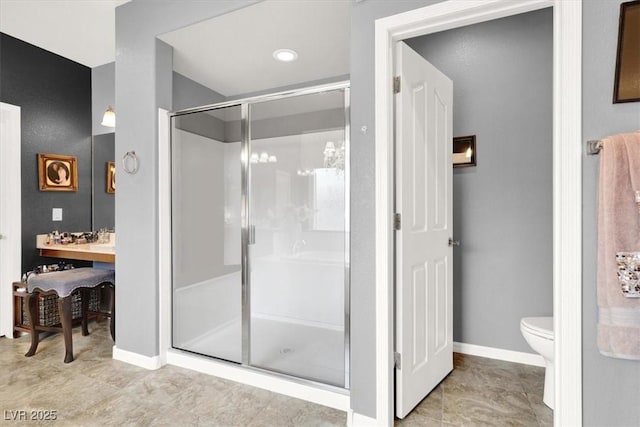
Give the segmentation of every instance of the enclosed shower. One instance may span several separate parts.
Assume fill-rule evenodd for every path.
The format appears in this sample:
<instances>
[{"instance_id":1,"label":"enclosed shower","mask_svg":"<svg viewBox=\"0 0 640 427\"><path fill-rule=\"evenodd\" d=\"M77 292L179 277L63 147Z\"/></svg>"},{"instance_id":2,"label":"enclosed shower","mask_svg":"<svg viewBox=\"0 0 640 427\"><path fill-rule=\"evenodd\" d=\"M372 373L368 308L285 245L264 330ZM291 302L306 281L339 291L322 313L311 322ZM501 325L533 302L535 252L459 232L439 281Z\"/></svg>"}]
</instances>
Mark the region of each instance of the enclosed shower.
<instances>
[{"instance_id":1,"label":"enclosed shower","mask_svg":"<svg viewBox=\"0 0 640 427\"><path fill-rule=\"evenodd\" d=\"M340 83L228 102L171 113L172 301L172 344L174 348L239 364L246 367L342 388L349 387L349 83Z\"/></svg>"}]
</instances>

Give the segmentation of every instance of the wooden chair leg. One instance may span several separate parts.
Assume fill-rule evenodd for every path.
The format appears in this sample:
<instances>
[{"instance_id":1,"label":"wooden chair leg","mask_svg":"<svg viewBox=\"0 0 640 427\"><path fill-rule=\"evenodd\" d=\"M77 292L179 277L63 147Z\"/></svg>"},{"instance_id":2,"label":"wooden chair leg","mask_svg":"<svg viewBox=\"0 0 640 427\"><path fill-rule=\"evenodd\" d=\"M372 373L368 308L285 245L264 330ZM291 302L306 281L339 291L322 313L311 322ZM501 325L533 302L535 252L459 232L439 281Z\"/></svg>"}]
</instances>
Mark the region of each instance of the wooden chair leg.
<instances>
[{"instance_id":1,"label":"wooden chair leg","mask_svg":"<svg viewBox=\"0 0 640 427\"><path fill-rule=\"evenodd\" d=\"M89 301L91 294L91 290L87 289L80 289L81 301L81 309L82 335L85 336L89 335L88 326L88 314L87 314L89 306Z\"/></svg>"},{"instance_id":2,"label":"wooden chair leg","mask_svg":"<svg viewBox=\"0 0 640 427\"><path fill-rule=\"evenodd\" d=\"M115 303L115 287L113 286L109 286L110 294L110 313L111 311L110 320L110 330L113 341L115 342L115 324L116 320Z\"/></svg>"},{"instance_id":3,"label":"wooden chair leg","mask_svg":"<svg viewBox=\"0 0 640 427\"><path fill-rule=\"evenodd\" d=\"M63 298L59 298L58 303L61 323L65 345L65 354L64 363L69 363L73 361L72 327L71 295Z\"/></svg>"},{"instance_id":4,"label":"wooden chair leg","mask_svg":"<svg viewBox=\"0 0 640 427\"><path fill-rule=\"evenodd\" d=\"M39 342L39 331L36 329L39 324L39 316L37 312L38 293L27 293L26 296L27 314L30 326L31 326L31 347L25 355L27 357L33 356L36 352Z\"/></svg>"}]
</instances>

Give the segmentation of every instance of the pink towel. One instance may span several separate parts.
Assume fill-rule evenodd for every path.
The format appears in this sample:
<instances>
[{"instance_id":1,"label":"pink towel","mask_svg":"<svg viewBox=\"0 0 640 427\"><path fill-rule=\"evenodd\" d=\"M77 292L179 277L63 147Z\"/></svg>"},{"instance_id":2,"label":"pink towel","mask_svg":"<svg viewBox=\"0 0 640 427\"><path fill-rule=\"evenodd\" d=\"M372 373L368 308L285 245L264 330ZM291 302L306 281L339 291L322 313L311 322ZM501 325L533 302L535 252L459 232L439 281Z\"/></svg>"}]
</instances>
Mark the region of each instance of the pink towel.
<instances>
[{"instance_id":1,"label":"pink towel","mask_svg":"<svg viewBox=\"0 0 640 427\"><path fill-rule=\"evenodd\" d=\"M640 215L635 198L635 191L640 191L640 131L632 133L621 134L605 138L602 142L602 149L600 154L598 225L598 277L597 284L599 313L598 326L598 346L601 353L608 356L626 359L640 360L640 298L627 298L623 293L617 275L616 252L631 252L640 251Z\"/></svg>"}]
</instances>

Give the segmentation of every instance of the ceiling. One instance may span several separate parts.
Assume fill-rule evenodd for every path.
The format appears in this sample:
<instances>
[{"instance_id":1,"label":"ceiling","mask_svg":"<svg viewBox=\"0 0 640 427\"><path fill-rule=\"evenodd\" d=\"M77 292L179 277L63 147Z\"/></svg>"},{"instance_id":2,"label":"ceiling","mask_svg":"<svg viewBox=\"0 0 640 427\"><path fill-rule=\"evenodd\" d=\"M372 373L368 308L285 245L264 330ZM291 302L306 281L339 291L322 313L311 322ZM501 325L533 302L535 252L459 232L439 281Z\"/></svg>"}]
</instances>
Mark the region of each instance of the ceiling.
<instances>
[{"instance_id":1,"label":"ceiling","mask_svg":"<svg viewBox=\"0 0 640 427\"><path fill-rule=\"evenodd\" d=\"M0 31L89 67L94 67L115 61L115 7L130 0L0 0Z\"/></svg>"},{"instance_id":2,"label":"ceiling","mask_svg":"<svg viewBox=\"0 0 640 427\"><path fill-rule=\"evenodd\" d=\"M349 52L351 0L266 0L241 9L185 28L158 36L174 48L174 70L179 73L222 94L227 97L349 74ZM274 51L282 48L294 49L298 54L298 60L288 63L276 61L272 55Z\"/></svg>"},{"instance_id":3,"label":"ceiling","mask_svg":"<svg viewBox=\"0 0 640 427\"><path fill-rule=\"evenodd\" d=\"M174 48L174 70L228 97L349 74L349 52L351 0L266 0L230 13L159 36L164 41ZM115 61L115 7L130 0L0 0L0 31L89 67L94 67ZM299 55L297 61L286 63L274 60L272 55L275 50L282 48L294 49Z\"/></svg>"}]
</instances>

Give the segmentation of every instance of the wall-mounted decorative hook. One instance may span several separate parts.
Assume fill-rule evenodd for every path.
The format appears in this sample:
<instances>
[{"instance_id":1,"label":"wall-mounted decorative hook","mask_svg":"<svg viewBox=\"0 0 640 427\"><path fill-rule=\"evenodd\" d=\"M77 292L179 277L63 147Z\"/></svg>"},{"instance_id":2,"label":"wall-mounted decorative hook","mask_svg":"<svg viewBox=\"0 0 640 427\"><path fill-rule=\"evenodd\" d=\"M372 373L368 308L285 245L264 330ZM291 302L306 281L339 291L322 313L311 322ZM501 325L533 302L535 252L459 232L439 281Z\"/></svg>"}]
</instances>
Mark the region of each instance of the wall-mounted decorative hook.
<instances>
[{"instance_id":1,"label":"wall-mounted decorative hook","mask_svg":"<svg viewBox=\"0 0 640 427\"><path fill-rule=\"evenodd\" d=\"M135 174L138 170L139 165L138 158L135 151L129 151L125 153L122 159L123 169L126 173L131 174Z\"/></svg>"},{"instance_id":2,"label":"wall-mounted decorative hook","mask_svg":"<svg viewBox=\"0 0 640 427\"><path fill-rule=\"evenodd\" d=\"M602 141L600 140L589 140L588 142L587 140L586 150L588 155L598 155L603 147Z\"/></svg>"}]
</instances>

